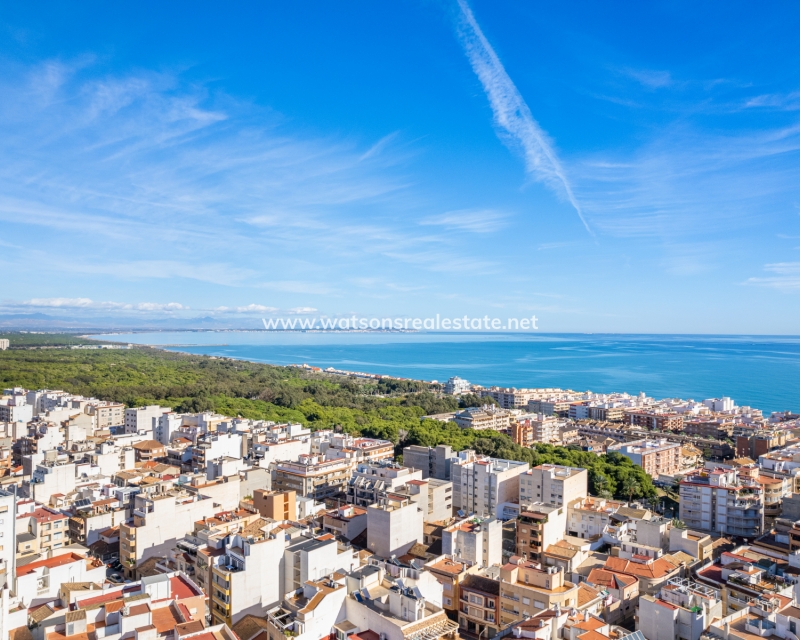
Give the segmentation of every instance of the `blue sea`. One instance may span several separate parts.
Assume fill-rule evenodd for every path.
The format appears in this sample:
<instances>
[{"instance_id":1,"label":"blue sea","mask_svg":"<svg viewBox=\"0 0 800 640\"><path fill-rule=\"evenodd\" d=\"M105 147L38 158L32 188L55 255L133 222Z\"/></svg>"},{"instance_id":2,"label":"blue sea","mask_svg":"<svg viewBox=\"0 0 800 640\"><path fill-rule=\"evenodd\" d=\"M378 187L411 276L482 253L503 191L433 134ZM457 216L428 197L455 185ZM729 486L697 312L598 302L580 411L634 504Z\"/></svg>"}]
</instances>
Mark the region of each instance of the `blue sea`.
<instances>
[{"instance_id":1,"label":"blue sea","mask_svg":"<svg viewBox=\"0 0 800 640\"><path fill-rule=\"evenodd\" d=\"M350 333L240 332L211 331L138 333L97 336L119 341L160 346L177 351L227 357L281 365L305 363L323 368L330 367L425 380L443 381L455 374L477 384L524 387L556 387L605 392L645 393L656 398L673 397L698 400L729 395L740 405L748 405L768 411L800 410L800 337L560 334Z\"/></svg>"}]
</instances>

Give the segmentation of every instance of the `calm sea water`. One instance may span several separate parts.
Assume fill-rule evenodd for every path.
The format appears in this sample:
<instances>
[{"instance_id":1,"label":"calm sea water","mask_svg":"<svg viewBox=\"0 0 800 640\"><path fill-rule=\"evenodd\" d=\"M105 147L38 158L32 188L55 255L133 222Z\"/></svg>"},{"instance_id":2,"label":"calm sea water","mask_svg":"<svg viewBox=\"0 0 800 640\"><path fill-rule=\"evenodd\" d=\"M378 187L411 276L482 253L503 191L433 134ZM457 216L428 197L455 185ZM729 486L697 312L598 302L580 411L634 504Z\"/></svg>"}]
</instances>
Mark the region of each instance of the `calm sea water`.
<instances>
[{"instance_id":1,"label":"calm sea water","mask_svg":"<svg viewBox=\"0 0 800 640\"><path fill-rule=\"evenodd\" d=\"M165 332L161 333L117 334L109 339L160 346L179 351L235 358L281 365L301 363L427 380L445 380L454 374L477 384L524 387L557 387L600 392L622 391L634 394L642 391L654 397L677 397L699 400L711 397L730 396L740 405L749 405L766 411L800 410L800 337L534 334L373 334L258 332Z\"/></svg>"}]
</instances>

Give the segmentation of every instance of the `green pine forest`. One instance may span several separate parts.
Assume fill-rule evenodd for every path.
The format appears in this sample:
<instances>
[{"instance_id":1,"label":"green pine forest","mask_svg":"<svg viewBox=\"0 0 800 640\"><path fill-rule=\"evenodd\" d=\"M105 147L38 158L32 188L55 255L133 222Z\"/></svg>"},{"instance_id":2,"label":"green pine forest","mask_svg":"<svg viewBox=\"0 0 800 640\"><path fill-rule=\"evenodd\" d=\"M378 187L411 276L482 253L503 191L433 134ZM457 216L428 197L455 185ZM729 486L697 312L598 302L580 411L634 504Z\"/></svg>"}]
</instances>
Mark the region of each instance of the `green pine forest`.
<instances>
[{"instance_id":1,"label":"green pine forest","mask_svg":"<svg viewBox=\"0 0 800 640\"><path fill-rule=\"evenodd\" d=\"M74 393L122 402L129 406L158 403L184 413L210 410L226 415L257 419L300 422L314 429L341 428L344 432L392 440L399 455L403 446L449 444L456 450L471 448L482 454L536 464L553 463L589 469L589 490L595 495L627 500L656 497L656 491L647 473L617 453L599 456L572 448L548 445L525 448L515 444L508 436L493 432L460 429L456 424L420 419L424 415L446 412L482 403L476 396L465 396L459 400L437 394L438 388L423 382L393 380L359 381L292 368L136 347L129 350L77 350L57 347L91 342L71 335L14 334L1 336L12 340L12 349L0 352L0 380L4 388L13 387L62 389Z\"/></svg>"}]
</instances>

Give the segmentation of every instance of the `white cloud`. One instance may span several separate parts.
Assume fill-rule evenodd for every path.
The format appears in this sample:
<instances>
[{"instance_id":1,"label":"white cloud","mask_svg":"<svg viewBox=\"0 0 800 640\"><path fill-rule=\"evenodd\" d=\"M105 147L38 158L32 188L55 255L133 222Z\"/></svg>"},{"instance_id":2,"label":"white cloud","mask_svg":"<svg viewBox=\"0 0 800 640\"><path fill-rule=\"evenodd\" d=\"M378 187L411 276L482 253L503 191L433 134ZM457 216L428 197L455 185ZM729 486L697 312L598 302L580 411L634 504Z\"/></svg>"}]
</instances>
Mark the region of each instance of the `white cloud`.
<instances>
[{"instance_id":1,"label":"white cloud","mask_svg":"<svg viewBox=\"0 0 800 640\"><path fill-rule=\"evenodd\" d=\"M800 91L794 91L784 94L765 94L753 97L746 101L745 108L770 108L779 110L790 111L800 110Z\"/></svg>"},{"instance_id":2,"label":"white cloud","mask_svg":"<svg viewBox=\"0 0 800 640\"><path fill-rule=\"evenodd\" d=\"M87 308L94 307L95 303L90 298L36 298L23 302L22 305L27 306L62 308Z\"/></svg>"},{"instance_id":3,"label":"white cloud","mask_svg":"<svg viewBox=\"0 0 800 640\"><path fill-rule=\"evenodd\" d=\"M626 75L635 80L648 89L655 89L667 87L673 84L673 80L670 73L666 71L626 68L621 71Z\"/></svg>"},{"instance_id":4,"label":"white cloud","mask_svg":"<svg viewBox=\"0 0 800 640\"><path fill-rule=\"evenodd\" d=\"M520 148L524 157L527 174L544 183L568 200L577 213L586 229L591 233L580 206L573 193L572 187L547 135L532 115L531 111L506 71L500 60L478 24L466 0L458 0L461 13L459 24L459 36L473 69L483 85L493 111L495 123L511 146Z\"/></svg>"},{"instance_id":5,"label":"white cloud","mask_svg":"<svg viewBox=\"0 0 800 640\"><path fill-rule=\"evenodd\" d=\"M236 307L236 312L241 313L273 313L279 310L277 309L279 308L257 304L248 304L250 305Z\"/></svg>"},{"instance_id":6,"label":"white cloud","mask_svg":"<svg viewBox=\"0 0 800 640\"><path fill-rule=\"evenodd\" d=\"M176 302L160 303L151 302L129 303L124 303L109 301L94 301L88 298L69 298L57 297L55 298L35 298L17 303L11 302L5 305L10 306L45 308L80 309L137 311L150 312L168 312L189 310L188 306Z\"/></svg>"},{"instance_id":7,"label":"white cloud","mask_svg":"<svg viewBox=\"0 0 800 640\"><path fill-rule=\"evenodd\" d=\"M296 307L288 310L288 314L298 315L311 314L319 311L315 308L311 307Z\"/></svg>"},{"instance_id":8,"label":"white cloud","mask_svg":"<svg viewBox=\"0 0 800 640\"><path fill-rule=\"evenodd\" d=\"M746 280L744 284L760 286L782 290L791 291L800 291L800 262L782 262L768 264L764 266L764 270L775 275L764 277L752 277Z\"/></svg>"},{"instance_id":9,"label":"white cloud","mask_svg":"<svg viewBox=\"0 0 800 640\"><path fill-rule=\"evenodd\" d=\"M466 209L447 212L443 214L426 218L420 221L420 225L435 225L452 229L468 231L476 233L487 233L495 231L504 227L508 214L494 210L470 210Z\"/></svg>"}]
</instances>

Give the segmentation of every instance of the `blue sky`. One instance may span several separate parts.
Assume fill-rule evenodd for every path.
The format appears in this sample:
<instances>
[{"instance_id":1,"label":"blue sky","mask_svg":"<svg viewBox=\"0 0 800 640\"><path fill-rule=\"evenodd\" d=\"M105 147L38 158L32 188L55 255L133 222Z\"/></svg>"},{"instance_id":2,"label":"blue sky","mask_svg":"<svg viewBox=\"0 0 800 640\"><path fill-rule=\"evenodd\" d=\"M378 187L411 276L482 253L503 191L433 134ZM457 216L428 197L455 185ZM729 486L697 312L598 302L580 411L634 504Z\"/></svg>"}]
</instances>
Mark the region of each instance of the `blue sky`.
<instances>
[{"instance_id":1,"label":"blue sky","mask_svg":"<svg viewBox=\"0 0 800 640\"><path fill-rule=\"evenodd\" d=\"M324 314L537 316L544 331L747 333L797 333L800 296L800 53L796 45L800 11L795 4L706 4L554 3L428 2L255 3L224 7L194 3L140 3L126 7L97 2L5 5L0 30L0 263L4 276L0 314L43 313L81 318L215 318L232 326L256 326L263 315Z\"/></svg>"}]
</instances>

